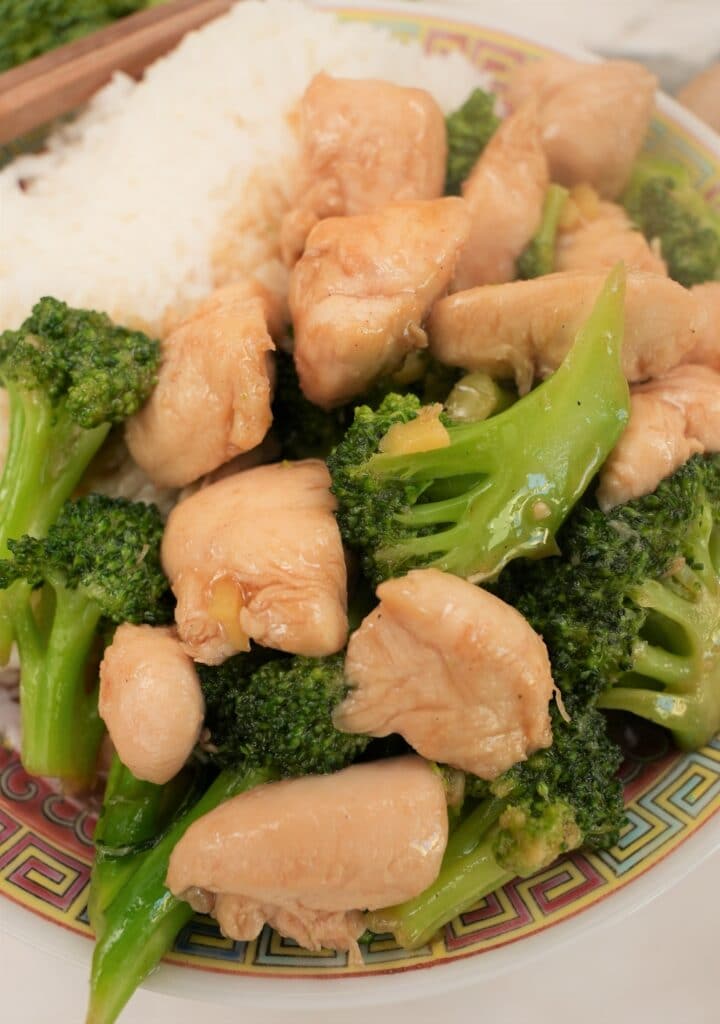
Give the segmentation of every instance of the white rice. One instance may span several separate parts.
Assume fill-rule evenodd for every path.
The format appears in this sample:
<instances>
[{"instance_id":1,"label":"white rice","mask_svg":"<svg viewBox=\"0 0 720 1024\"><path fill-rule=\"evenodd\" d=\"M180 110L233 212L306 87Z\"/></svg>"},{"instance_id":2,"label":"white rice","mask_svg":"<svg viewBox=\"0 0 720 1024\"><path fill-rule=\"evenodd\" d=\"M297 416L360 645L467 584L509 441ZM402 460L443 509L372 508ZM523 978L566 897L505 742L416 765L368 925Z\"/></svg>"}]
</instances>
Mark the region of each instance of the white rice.
<instances>
[{"instance_id":1,"label":"white rice","mask_svg":"<svg viewBox=\"0 0 720 1024\"><path fill-rule=\"evenodd\" d=\"M233 215L246 182L249 199L260 175L270 183L287 182L296 147L287 117L313 75L321 70L348 77L376 77L428 89L446 112L462 102L473 87L483 83L480 74L460 55L425 56L417 46L394 41L385 31L355 23L344 23L292 0L245 0L223 18L188 36L172 54L152 65L139 85L120 74L96 96L79 120L54 135L45 154L20 158L0 173L0 329L17 326L40 295L51 294L77 305L103 309L119 320L159 330L164 312L206 294L213 285L212 254L225 219ZM257 243L248 237L248 252Z\"/></svg>"}]
</instances>

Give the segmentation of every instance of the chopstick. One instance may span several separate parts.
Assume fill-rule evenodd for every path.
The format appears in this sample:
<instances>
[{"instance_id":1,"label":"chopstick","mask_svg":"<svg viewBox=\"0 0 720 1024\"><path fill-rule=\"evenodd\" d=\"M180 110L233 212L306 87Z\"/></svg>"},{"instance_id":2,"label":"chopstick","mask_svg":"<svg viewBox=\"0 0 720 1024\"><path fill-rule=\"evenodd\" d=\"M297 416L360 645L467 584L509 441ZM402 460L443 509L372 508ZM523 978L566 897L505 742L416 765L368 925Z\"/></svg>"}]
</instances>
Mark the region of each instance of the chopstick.
<instances>
[{"instance_id":1,"label":"chopstick","mask_svg":"<svg viewBox=\"0 0 720 1024\"><path fill-rule=\"evenodd\" d=\"M74 109L86 100L119 69L137 77L151 62L174 47L187 32L226 12L233 6L234 0L174 0L169 3L127 17L89 36L58 48L0 75L0 144L9 142Z\"/></svg>"}]
</instances>

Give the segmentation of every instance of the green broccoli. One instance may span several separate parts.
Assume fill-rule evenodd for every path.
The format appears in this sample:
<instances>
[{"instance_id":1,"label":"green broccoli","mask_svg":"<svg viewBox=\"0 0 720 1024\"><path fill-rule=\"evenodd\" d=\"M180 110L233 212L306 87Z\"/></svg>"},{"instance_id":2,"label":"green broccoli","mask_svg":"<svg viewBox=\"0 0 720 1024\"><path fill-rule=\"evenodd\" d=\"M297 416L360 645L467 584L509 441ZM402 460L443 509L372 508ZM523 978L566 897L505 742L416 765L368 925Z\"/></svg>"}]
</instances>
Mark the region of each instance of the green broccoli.
<instances>
[{"instance_id":1,"label":"green broccoli","mask_svg":"<svg viewBox=\"0 0 720 1024\"><path fill-rule=\"evenodd\" d=\"M97 689L88 670L100 639L100 623L143 622L151 624L168 621L172 614L167 581L161 569L159 551L164 526L156 507L97 495L66 503L45 539L27 536L7 542L12 557L0 561L0 589L7 589L20 580L34 590L30 599L15 609L14 623L21 666L22 760L28 773L62 778L71 785L84 785L94 777L102 726L97 710Z\"/></svg>"},{"instance_id":2,"label":"green broccoli","mask_svg":"<svg viewBox=\"0 0 720 1024\"><path fill-rule=\"evenodd\" d=\"M518 278L530 279L552 273L555 268L555 245L558 228L568 195L568 190L556 184L551 184L547 192L543 206L541 223L536 233L518 259L516 269Z\"/></svg>"},{"instance_id":3,"label":"green broccoli","mask_svg":"<svg viewBox=\"0 0 720 1024\"><path fill-rule=\"evenodd\" d=\"M454 423L464 423L479 422L499 413L510 407L517 399L517 394L494 380L487 374L479 372L464 375L454 386L445 400L445 412L448 420Z\"/></svg>"},{"instance_id":4,"label":"green broccoli","mask_svg":"<svg viewBox=\"0 0 720 1024\"><path fill-rule=\"evenodd\" d=\"M338 770L358 759L369 739L340 733L332 727L331 712L346 692L341 655L325 659L287 656L255 647L249 654L241 654L216 667L199 666L207 710L206 723L210 730L209 757L223 769L199 802L178 817L151 850L139 854L139 862L117 896L104 909L104 922L93 957L90 1004L87 1024L112 1024L138 985L171 946L179 930L193 917L189 904L172 896L164 886L170 854L189 825L230 797L282 776L326 773Z\"/></svg>"},{"instance_id":5,"label":"green broccoli","mask_svg":"<svg viewBox=\"0 0 720 1024\"><path fill-rule=\"evenodd\" d=\"M557 538L563 555L540 566L517 563L499 582L499 595L515 604L544 638L550 652L554 676L569 702L595 700L599 706L631 712L670 729L681 749L695 749L710 741L720 728L720 456L695 456L650 494L604 513L590 504L577 509Z\"/></svg>"},{"instance_id":6,"label":"green broccoli","mask_svg":"<svg viewBox=\"0 0 720 1024\"><path fill-rule=\"evenodd\" d=\"M496 130L500 122L495 112L495 96L478 88L474 90L462 106L446 118L448 152L445 191L449 195L460 193L462 183L469 175L475 163Z\"/></svg>"},{"instance_id":7,"label":"green broccoli","mask_svg":"<svg viewBox=\"0 0 720 1024\"><path fill-rule=\"evenodd\" d=\"M325 658L276 656L255 667L247 656L240 655L217 667L198 666L206 704L206 724L210 731L210 741L213 760L221 767L245 758L262 766L269 763L283 776L334 772L353 762L368 745L368 738L340 732L332 725L332 710L347 696L343 654ZM248 674L247 661L255 669ZM283 736L283 743L278 746L278 736Z\"/></svg>"},{"instance_id":8,"label":"green broccoli","mask_svg":"<svg viewBox=\"0 0 720 1024\"><path fill-rule=\"evenodd\" d=\"M117 20L163 0L0 0L0 72L10 69L57 47L85 36Z\"/></svg>"},{"instance_id":9,"label":"green broccoli","mask_svg":"<svg viewBox=\"0 0 720 1024\"><path fill-rule=\"evenodd\" d=\"M353 424L328 461L338 505L338 521L345 542L362 553L366 573L376 580L402 574L412 567L432 566L476 581L494 578L510 560L523 556L541 558L556 551L554 535L617 441L628 420L629 396L620 361L623 330L623 277L620 269L613 272L569 355L555 375L505 411L484 421L447 426L447 446L409 454L378 453L379 446L390 428L416 418L421 405L415 396L388 395L377 410L358 406Z\"/></svg>"},{"instance_id":10,"label":"green broccoli","mask_svg":"<svg viewBox=\"0 0 720 1024\"><path fill-rule=\"evenodd\" d=\"M644 156L636 160L630 182L622 198L622 202L633 220L649 241L658 240L671 277L686 287L720 278L720 217L705 201L692 184L688 170L680 165L649 156Z\"/></svg>"},{"instance_id":11,"label":"green broccoli","mask_svg":"<svg viewBox=\"0 0 720 1024\"><path fill-rule=\"evenodd\" d=\"M549 749L538 751L489 784L489 794L466 813L450 837L438 878L427 890L407 903L369 913L368 928L377 933L392 932L400 946L413 949L425 944L449 921L516 876L527 877L551 864L559 855L582 846L604 849L616 843L624 818L621 785L616 776L622 755L606 733L603 715L591 708L575 712L570 723L564 722L556 708L552 708L553 744Z\"/></svg>"},{"instance_id":12,"label":"green broccoli","mask_svg":"<svg viewBox=\"0 0 720 1024\"><path fill-rule=\"evenodd\" d=\"M0 484L0 559L8 554L8 541L26 535L43 537L78 484L84 472L113 426L137 411L147 398L155 383L160 357L160 344L139 332L116 326L104 314L72 308L53 298L42 298L19 329L0 334L0 380L9 394L9 448ZM8 661L13 639L12 620L29 601L29 588L20 582L0 599L0 664Z\"/></svg>"}]
</instances>

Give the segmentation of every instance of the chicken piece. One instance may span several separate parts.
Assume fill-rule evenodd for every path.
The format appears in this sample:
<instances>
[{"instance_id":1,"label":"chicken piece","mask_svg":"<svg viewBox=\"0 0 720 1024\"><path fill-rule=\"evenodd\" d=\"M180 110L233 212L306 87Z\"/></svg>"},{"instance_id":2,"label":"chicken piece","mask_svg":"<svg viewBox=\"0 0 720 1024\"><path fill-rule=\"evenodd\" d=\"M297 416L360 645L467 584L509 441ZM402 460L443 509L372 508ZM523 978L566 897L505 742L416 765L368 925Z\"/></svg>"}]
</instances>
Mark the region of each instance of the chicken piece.
<instances>
[{"instance_id":1,"label":"chicken piece","mask_svg":"<svg viewBox=\"0 0 720 1024\"><path fill-rule=\"evenodd\" d=\"M631 396L631 412L628 427L601 471L597 499L604 512L617 505L653 492L661 481L672 474L697 452L720 452L720 373L706 366L682 365L676 367L664 376L635 387Z\"/></svg>"},{"instance_id":2,"label":"chicken piece","mask_svg":"<svg viewBox=\"0 0 720 1024\"><path fill-rule=\"evenodd\" d=\"M461 190L471 214L471 236L462 253L453 285L455 291L482 284L501 283L513 280L516 276L515 263L540 225L543 204L549 181L547 160L543 149L536 102L531 100L503 121L483 152Z\"/></svg>"},{"instance_id":3,"label":"chicken piece","mask_svg":"<svg viewBox=\"0 0 720 1024\"><path fill-rule=\"evenodd\" d=\"M586 203L576 202L572 192L568 201L571 206L571 221L562 226L557 238L555 270L560 271L610 269L620 261L624 262L627 268L662 275L667 275L667 267L661 256L648 242L642 233L634 228L624 209L616 203L600 200L596 193L590 193L597 198L596 202Z\"/></svg>"},{"instance_id":4,"label":"chicken piece","mask_svg":"<svg viewBox=\"0 0 720 1024\"><path fill-rule=\"evenodd\" d=\"M296 204L284 218L281 230L281 252L287 265L292 267L302 253L308 234L320 219L331 216L350 216L367 213L395 201L438 198L443 192L447 154L446 128L443 113L431 95L424 90L398 86L385 81L335 78L321 72L313 78L300 103L299 116L301 156L301 172Z\"/></svg>"},{"instance_id":5,"label":"chicken piece","mask_svg":"<svg viewBox=\"0 0 720 1024\"><path fill-rule=\"evenodd\" d=\"M328 409L365 392L376 379L398 369L407 354L428 344L421 326L432 304L446 290L454 272L458 255L469 234L469 217L465 203L457 197L393 204L376 213L353 217L326 219L312 231L304 254L291 275L289 302L295 330L294 356L302 389L308 400Z\"/></svg>"},{"instance_id":6,"label":"chicken piece","mask_svg":"<svg viewBox=\"0 0 720 1024\"><path fill-rule=\"evenodd\" d=\"M368 615L349 641L345 670L352 691L334 713L334 724L342 731L382 737L399 732L419 754L491 780L534 751L553 743L548 705L555 689L545 643L514 608L470 582L435 569L413 570L407 576L387 581L378 587L379 606Z\"/></svg>"},{"instance_id":7,"label":"chicken piece","mask_svg":"<svg viewBox=\"0 0 720 1024\"><path fill-rule=\"evenodd\" d=\"M541 101L556 88L573 77L580 65L576 60L559 55L552 55L538 60L530 60L518 66L511 74L507 82L504 99L512 109L516 109L531 98Z\"/></svg>"},{"instance_id":8,"label":"chicken piece","mask_svg":"<svg viewBox=\"0 0 720 1024\"><path fill-rule=\"evenodd\" d=\"M112 643L106 650L100 668L99 712L107 727L113 744L121 760L137 778L163 785L180 770L191 753L199 737L204 717L204 701L198 677L192 661L183 650L172 629L142 625L123 624L116 630Z\"/></svg>"},{"instance_id":9,"label":"chicken piece","mask_svg":"<svg viewBox=\"0 0 720 1024\"><path fill-rule=\"evenodd\" d=\"M266 922L307 949L331 948L351 951L351 962L360 960L357 940L366 927L360 911L398 903L416 896L436 880L447 842L448 825L445 789L438 773L418 757L407 756L350 767L332 775L306 777L270 783L235 797L192 824L171 854L166 883L171 892L189 901L194 908L213 913L225 935L238 940L253 940Z\"/></svg>"},{"instance_id":10,"label":"chicken piece","mask_svg":"<svg viewBox=\"0 0 720 1024\"><path fill-rule=\"evenodd\" d=\"M528 392L535 377L547 377L558 368L588 317L601 290L606 276L604 272L578 271L551 274L531 280L476 288L437 301L427 324L431 353L442 363L484 373L498 379L515 378L521 394ZM628 380L634 383L665 372L683 360L692 347L702 317L690 292L667 277L635 271L627 275L623 367Z\"/></svg>"},{"instance_id":11,"label":"chicken piece","mask_svg":"<svg viewBox=\"0 0 720 1024\"><path fill-rule=\"evenodd\" d=\"M318 460L258 466L208 485L177 505L169 517L162 544L162 563L177 599L176 624L185 651L197 661L217 665L237 652L247 650L251 639L260 644L288 652L313 656L329 655L343 648L347 634L346 567L340 534L334 516L335 501L329 490L330 478L326 465Z\"/></svg>"},{"instance_id":12,"label":"chicken piece","mask_svg":"<svg viewBox=\"0 0 720 1024\"><path fill-rule=\"evenodd\" d=\"M717 132L720 132L720 62L716 61L685 84L677 93L677 100L702 119Z\"/></svg>"},{"instance_id":13,"label":"chicken piece","mask_svg":"<svg viewBox=\"0 0 720 1024\"><path fill-rule=\"evenodd\" d=\"M694 346L685 360L689 363L705 365L720 372L720 282L709 282L691 287L691 293L695 299L700 313L698 329L695 336Z\"/></svg>"},{"instance_id":14,"label":"chicken piece","mask_svg":"<svg viewBox=\"0 0 720 1024\"><path fill-rule=\"evenodd\" d=\"M267 328L276 333L281 326L274 296L254 281L219 289L203 302L167 336L163 344L163 359L156 387L147 403L126 425L126 441L133 458L158 486L181 487L262 442L272 422L271 410L273 365L270 353L275 349Z\"/></svg>"},{"instance_id":15,"label":"chicken piece","mask_svg":"<svg viewBox=\"0 0 720 1024\"><path fill-rule=\"evenodd\" d=\"M540 103L540 122L544 149L549 163L551 180L567 186L587 182L593 185L603 197L612 199L618 196L627 183L633 164L642 146L653 109L657 79L641 64L620 60L586 64L559 58L543 63L533 67L523 66L517 73L517 81L509 84L508 99L512 104L526 99L531 88Z\"/></svg>"}]
</instances>

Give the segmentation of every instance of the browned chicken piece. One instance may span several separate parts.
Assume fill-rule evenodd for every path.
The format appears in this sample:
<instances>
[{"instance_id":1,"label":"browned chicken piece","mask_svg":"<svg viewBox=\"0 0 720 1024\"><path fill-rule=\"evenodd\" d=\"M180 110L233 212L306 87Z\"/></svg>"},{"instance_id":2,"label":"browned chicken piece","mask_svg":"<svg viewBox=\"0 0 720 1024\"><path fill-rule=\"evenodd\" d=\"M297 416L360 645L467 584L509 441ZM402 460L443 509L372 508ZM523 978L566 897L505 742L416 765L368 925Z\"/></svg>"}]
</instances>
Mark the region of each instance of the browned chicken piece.
<instances>
[{"instance_id":1,"label":"browned chicken piece","mask_svg":"<svg viewBox=\"0 0 720 1024\"><path fill-rule=\"evenodd\" d=\"M187 900L196 909L214 914L224 934L237 940L253 940L266 922L308 950L324 948L350 950L351 962L361 961L357 941L365 928L362 911L394 904L417 896L437 878L447 841L448 825L445 789L438 773L418 757L407 756L350 767L332 775L306 777L269 783L233 798L192 824L171 854L166 883L172 893Z\"/></svg>"},{"instance_id":2,"label":"browned chicken piece","mask_svg":"<svg viewBox=\"0 0 720 1024\"><path fill-rule=\"evenodd\" d=\"M334 515L335 501L329 490L330 478L326 465L318 460L258 466L208 485L177 505L169 517L162 543L162 564L177 599L176 624L185 651L197 661L214 665L249 647L249 640L290 653L318 656L333 654L344 646L347 634L346 568L341 539Z\"/></svg>"},{"instance_id":3,"label":"browned chicken piece","mask_svg":"<svg viewBox=\"0 0 720 1024\"><path fill-rule=\"evenodd\" d=\"M720 372L720 282L710 282L691 287L691 293L697 302L701 315L693 347L686 359L687 363L703 364Z\"/></svg>"},{"instance_id":4,"label":"browned chicken piece","mask_svg":"<svg viewBox=\"0 0 720 1024\"><path fill-rule=\"evenodd\" d=\"M498 380L514 378L522 395L529 390L535 377L544 378L556 370L571 348L577 334L588 317L605 281L605 271L577 271L551 274L531 280L476 288L441 299L435 306L427 324L431 354L444 364L487 373ZM684 359L692 347L702 317L690 292L667 277L633 270L627 275L623 367L629 381L636 382L664 373Z\"/></svg>"},{"instance_id":5,"label":"browned chicken piece","mask_svg":"<svg viewBox=\"0 0 720 1024\"><path fill-rule=\"evenodd\" d=\"M430 93L420 89L403 87L385 81L335 78L321 72L313 78L300 103L299 120L301 155L300 180L295 207L284 217L281 232L281 252L287 265L292 266L302 254L308 234L319 220L331 216L351 216L370 212L394 201L437 198L443 194L447 152L445 120L442 112Z\"/></svg>"},{"instance_id":6,"label":"browned chicken piece","mask_svg":"<svg viewBox=\"0 0 720 1024\"><path fill-rule=\"evenodd\" d=\"M199 738L204 716L204 702L198 677L192 661L184 651L174 631L168 628L123 624L116 630L112 643L106 650L100 668L99 709L119 757L137 778L159 784L167 782L182 768Z\"/></svg>"},{"instance_id":7,"label":"browned chicken piece","mask_svg":"<svg viewBox=\"0 0 720 1024\"><path fill-rule=\"evenodd\" d=\"M610 269L622 260L629 270L639 270L662 275L667 275L666 264L659 253L633 225L623 208L615 203L601 199L590 186L577 186L570 194L557 239L555 270L560 271Z\"/></svg>"},{"instance_id":8,"label":"browned chicken piece","mask_svg":"<svg viewBox=\"0 0 720 1024\"><path fill-rule=\"evenodd\" d=\"M626 184L632 167L644 140L653 108L657 79L641 64L619 60L588 64L570 61L566 58L555 58L545 62L521 67L509 84L508 99L511 104L525 100L531 92L539 101L543 144L549 163L551 180L567 186L587 182L593 185L603 197L612 199L618 196Z\"/></svg>"},{"instance_id":9,"label":"browned chicken piece","mask_svg":"<svg viewBox=\"0 0 720 1024\"><path fill-rule=\"evenodd\" d=\"M705 366L689 365L677 366L664 376L633 388L631 396L631 412L628 427L601 472L597 497L600 507L604 510L653 492L661 481L672 474L697 452L720 452L720 373Z\"/></svg>"},{"instance_id":10,"label":"browned chicken piece","mask_svg":"<svg viewBox=\"0 0 720 1024\"><path fill-rule=\"evenodd\" d=\"M307 399L328 409L364 393L375 380L398 369L407 354L428 344L422 325L434 301L445 293L455 269L457 257L469 234L468 211L462 199L451 198L393 204L373 214L324 220L312 231L304 254L291 275L289 302L295 331L295 361L301 386Z\"/></svg>"},{"instance_id":11,"label":"browned chicken piece","mask_svg":"<svg viewBox=\"0 0 720 1024\"><path fill-rule=\"evenodd\" d=\"M280 329L277 300L260 283L247 282L218 290L203 302L166 337L157 386L145 406L126 425L126 441L133 458L158 486L182 487L262 442L272 422L271 406L274 368L271 353L275 349L270 335Z\"/></svg>"},{"instance_id":12,"label":"browned chicken piece","mask_svg":"<svg viewBox=\"0 0 720 1024\"><path fill-rule=\"evenodd\" d=\"M399 732L420 755L492 780L534 751L553 743L548 706L555 690L546 646L520 613L490 593L462 579L434 569L412 570L407 576L385 582L378 587L379 606L368 615L349 641L345 669L351 692L334 713L334 725L343 731L381 737Z\"/></svg>"},{"instance_id":13,"label":"browned chicken piece","mask_svg":"<svg viewBox=\"0 0 720 1024\"><path fill-rule=\"evenodd\" d=\"M547 159L543 149L536 102L532 100L505 119L483 152L461 190L471 214L471 236L462 253L453 285L455 291L483 284L508 282L514 279L516 261L538 228L541 220L543 203L549 182Z\"/></svg>"},{"instance_id":14,"label":"browned chicken piece","mask_svg":"<svg viewBox=\"0 0 720 1024\"><path fill-rule=\"evenodd\" d=\"M716 132L720 132L720 62L716 61L684 85L677 94L677 99L699 117L706 121Z\"/></svg>"}]
</instances>

